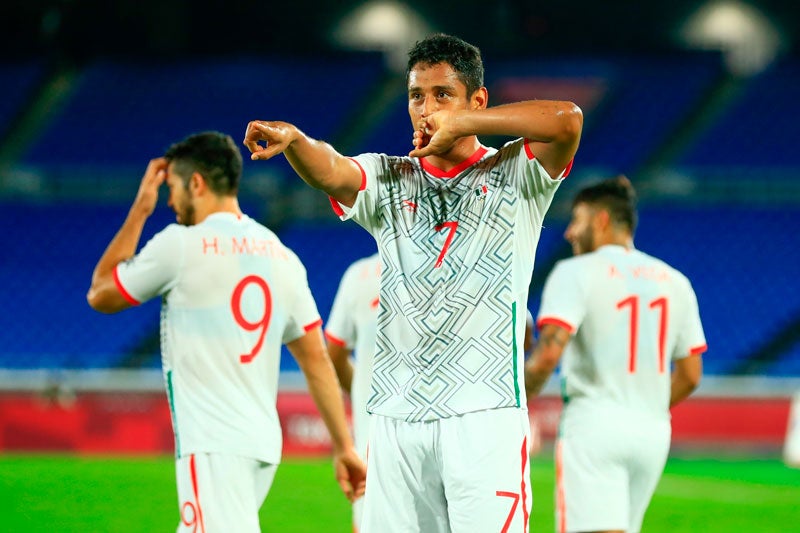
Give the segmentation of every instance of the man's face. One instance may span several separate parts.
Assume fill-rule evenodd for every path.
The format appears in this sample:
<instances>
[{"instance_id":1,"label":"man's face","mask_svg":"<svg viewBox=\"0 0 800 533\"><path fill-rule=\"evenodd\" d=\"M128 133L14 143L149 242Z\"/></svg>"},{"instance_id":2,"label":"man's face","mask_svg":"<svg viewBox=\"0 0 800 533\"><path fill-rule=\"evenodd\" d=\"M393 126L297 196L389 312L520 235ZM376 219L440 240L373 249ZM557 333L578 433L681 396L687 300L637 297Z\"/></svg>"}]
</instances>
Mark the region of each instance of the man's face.
<instances>
[{"instance_id":1,"label":"man's face","mask_svg":"<svg viewBox=\"0 0 800 533\"><path fill-rule=\"evenodd\" d=\"M454 69L448 63L437 63L432 65L424 63L418 63L409 71L408 84L408 107L413 129L417 129L418 119L426 117L439 110L464 109L468 108L470 103L466 87L459 79Z\"/></svg>"},{"instance_id":2,"label":"man's face","mask_svg":"<svg viewBox=\"0 0 800 533\"><path fill-rule=\"evenodd\" d=\"M579 255L591 252L595 249L595 242L593 224L595 214L595 210L590 206L584 203L579 203L572 209L572 217L564 235L565 239L571 244L574 255Z\"/></svg>"},{"instance_id":3,"label":"man's face","mask_svg":"<svg viewBox=\"0 0 800 533\"><path fill-rule=\"evenodd\" d=\"M192 191L185 185L182 177L175 173L173 163L169 163L166 181L169 191L168 205L173 209L176 214L176 221L180 224L188 226L195 224L195 210L192 201Z\"/></svg>"}]
</instances>

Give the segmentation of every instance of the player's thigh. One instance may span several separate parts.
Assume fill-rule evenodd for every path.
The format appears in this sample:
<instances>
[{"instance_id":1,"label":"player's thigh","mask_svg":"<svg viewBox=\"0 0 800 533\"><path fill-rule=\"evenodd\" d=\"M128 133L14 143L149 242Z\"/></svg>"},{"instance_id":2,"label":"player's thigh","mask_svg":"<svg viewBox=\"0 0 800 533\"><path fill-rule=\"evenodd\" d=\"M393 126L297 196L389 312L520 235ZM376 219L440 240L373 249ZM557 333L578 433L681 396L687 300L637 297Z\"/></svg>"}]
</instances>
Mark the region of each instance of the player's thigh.
<instances>
[{"instance_id":1,"label":"player's thigh","mask_svg":"<svg viewBox=\"0 0 800 533\"><path fill-rule=\"evenodd\" d=\"M631 451L631 457L629 466L630 480L630 519L627 533L636 533L641 530L642 521L662 474L668 456L671 436L671 428L668 420L654 422L646 427L642 426L631 429L637 434L629 436L637 444Z\"/></svg>"},{"instance_id":2,"label":"player's thigh","mask_svg":"<svg viewBox=\"0 0 800 533\"><path fill-rule=\"evenodd\" d=\"M628 473L624 461L620 460L619 441L617 445L608 431L601 429L595 431L583 431L561 436L556 443L556 529L560 532L572 532L626 530L629 522L629 496Z\"/></svg>"},{"instance_id":3,"label":"player's thigh","mask_svg":"<svg viewBox=\"0 0 800 533\"><path fill-rule=\"evenodd\" d=\"M233 455L199 453L188 455L176 460L176 474L180 513L178 532L203 531L210 533L231 531L252 532L260 531L258 511L271 486L277 467L257 460Z\"/></svg>"},{"instance_id":4,"label":"player's thigh","mask_svg":"<svg viewBox=\"0 0 800 533\"><path fill-rule=\"evenodd\" d=\"M400 533L417 532L444 533L449 531L447 524L447 508L435 451L433 445L440 421L426 422L406 422L372 414L370 418L370 436L368 456L366 489L360 533Z\"/></svg>"},{"instance_id":5,"label":"player's thigh","mask_svg":"<svg viewBox=\"0 0 800 533\"><path fill-rule=\"evenodd\" d=\"M454 533L471 533L477 531L526 531L532 504L529 469L529 452L530 426L526 411L510 408L480 411L442 420L441 449L442 474L451 528Z\"/></svg>"}]
</instances>

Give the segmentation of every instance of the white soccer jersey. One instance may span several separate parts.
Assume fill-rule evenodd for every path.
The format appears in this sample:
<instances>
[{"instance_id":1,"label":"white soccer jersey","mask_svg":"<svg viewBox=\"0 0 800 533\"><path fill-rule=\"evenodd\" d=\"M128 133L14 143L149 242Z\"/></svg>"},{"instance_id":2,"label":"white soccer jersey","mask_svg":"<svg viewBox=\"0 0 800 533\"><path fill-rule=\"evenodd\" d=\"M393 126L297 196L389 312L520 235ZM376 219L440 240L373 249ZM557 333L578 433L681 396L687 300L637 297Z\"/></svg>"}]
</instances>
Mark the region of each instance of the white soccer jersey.
<instances>
[{"instance_id":1,"label":"white soccer jersey","mask_svg":"<svg viewBox=\"0 0 800 533\"><path fill-rule=\"evenodd\" d=\"M672 360L702 353L707 349L695 294L686 277L662 261L636 250L628 250L622 246L606 245L595 251L559 262L546 281L537 322L539 326L548 323L560 324L570 330L574 336L566 347L561 364L562 391L566 406L598 404L618 406L659 418L668 417L670 393L670 365Z\"/></svg>"},{"instance_id":2,"label":"white soccer jersey","mask_svg":"<svg viewBox=\"0 0 800 533\"><path fill-rule=\"evenodd\" d=\"M153 237L133 259L118 265L115 274L119 290L134 304L162 294L161 343L163 369L173 422L177 457L199 452L236 454L272 463L280 462L282 443L281 431L275 405L276 401L281 345L301 337L308 330L321 323L317 309L308 287L305 269L295 254L281 243L275 234L249 217L217 212L195 226L171 225Z\"/></svg>"},{"instance_id":3,"label":"white soccer jersey","mask_svg":"<svg viewBox=\"0 0 800 533\"><path fill-rule=\"evenodd\" d=\"M333 203L343 219L352 218L375 236L382 262L380 305L372 387L367 409L372 413L412 421L439 419L478 410L508 407L525 408L522 346L527 296L542 220L562 179L552 179L536 159L525 139L517 139L498 149L481 147L474 155L446 173L423 159L364 153L354 159L363 172L364 183L352 209Z\"/></svg>"},{"instance_id":4,"label":"white soccer jersey","mask_svg":"<svg viewBox=\"0 0 800 533\"><path fill-rule=\"evenodd\" d=\"M376 338L380 280L380 260L378 254L354 262L348 269L343 276L336 294L326 328L326 336L332 341L354 351L355 357L353 380L351 384L351 400L356 446L362 457L366 457L368 426L367 400L369 395Z\"/></svg>"}]
</instances>

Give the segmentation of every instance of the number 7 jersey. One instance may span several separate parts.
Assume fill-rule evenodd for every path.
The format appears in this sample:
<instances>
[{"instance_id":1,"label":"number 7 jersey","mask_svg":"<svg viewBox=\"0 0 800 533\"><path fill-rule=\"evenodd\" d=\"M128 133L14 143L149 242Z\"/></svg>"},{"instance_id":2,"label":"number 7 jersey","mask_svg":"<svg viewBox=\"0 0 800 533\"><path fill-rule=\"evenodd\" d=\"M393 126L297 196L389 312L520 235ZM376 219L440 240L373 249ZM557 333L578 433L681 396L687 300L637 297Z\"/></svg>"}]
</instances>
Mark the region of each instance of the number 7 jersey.
<instances>
[{"instance_id":1,"label":"number 7 jersey","mask_svg":"<svg viewBox=\"0 0 800 533\"><path fill-rule=\"evenodd\" d=\"M198 452L235 454L272 463L280 462L282 440L276 404L281 345L299 338L322 322L307 284L305 269L294 253L283 245L275 234L249 217L216 212L194 226L170 225L151 239L134 258L118 265L114 275L120 292L134 305L161 294L161 349L165 382L172 415L177 457Z\"/></svg>"},{"instance_id":2,"label":"number 7 jersey","mask_svg":"<svg viewBox=\"0 0 800 533\"><path fill-rule=\"evenodd\" d=\"M371 393L367 409L372 413L410 421L433 420L481 410L513 407L525 409L523 342L528 292L542 221L563 176L551 178L535 158L525 139L516 139L499 149L480 147L474 155L447 172L433 166L425 159L369 154L354 157L363 174L363 187L351 209L333 204L342 218L352 218L371 233L377 242L382 264L378 328Z\"/></svg>"},{"instance_id":3,"label":"number 7 jersey","mask_svg":"<svg viewBox=\"0 0 800 533\"><path fill-rule=\"evenodd\" d=\"M639 251L616 245L605 245L590 253L560 261L549 275L545 285L537 325L556 324L569 330L574 335L565 349L561 364L561 388L565 403L568 407L610 405L658 418L669 418L670 382L670 365L672 360L700 354L707 349L695 294L686 276L662 261Z\"/></svg>"}]
</instances>

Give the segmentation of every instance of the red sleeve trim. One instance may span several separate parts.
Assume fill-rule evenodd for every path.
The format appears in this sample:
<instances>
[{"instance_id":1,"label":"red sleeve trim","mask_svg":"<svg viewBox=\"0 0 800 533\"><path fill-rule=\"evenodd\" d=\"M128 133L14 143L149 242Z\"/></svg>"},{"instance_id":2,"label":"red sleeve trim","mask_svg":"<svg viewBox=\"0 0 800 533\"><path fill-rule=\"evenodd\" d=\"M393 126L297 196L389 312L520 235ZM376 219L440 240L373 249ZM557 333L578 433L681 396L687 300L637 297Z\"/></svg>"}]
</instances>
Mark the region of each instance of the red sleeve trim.
<instances>
[{"instance_id":1,"label":"red sleeve trim","mask_svg":"<svg viewBox=\"0 0 800 533\"><path fill-rule=\"evenodd\" d=\"M135 306L140 305L140 302L133 297L129 293L122 284L119 278L117 270L117 266L115 266L113 270L113 279L116 286L119 292L126 301L130 304Z\"/></svg>"},{"instance_id":2,"label":"red sleeve trim","mask_svg":"<svg viewBox=\"0 0 800 533\"><path fill-rule=\"evenodd\" d=\"M360 187L359 192L366 189L367 181L366 173L361 165L354 158L350 157L348 158L357 165L361 173L362 179ZM336 215L340 217L346 214L339 204L333 197L329 197L330 202L333 210Z\"/></svg>"},{"instance_id":3,"label":"red sleeve trim","mask_svg":"<svg viewBox=\"0 0 800 533\"><path fill-rule=\"evenodd\" d=\"M331 204L333 210L336 215L342 217L345 213L344 211L339 204L333 197L329 197L329 200Z\"/></svg>"},{"instance_id":4,"label":"red sleeve trim","mask_svg":"<svg viewBox=\"0 0 800 533\"><path fill-rule=\"evenodd\" d=\"M305 332L308 332L317 327L321 326L323 322L321 318L320 318L315 321L309 324L305 325L303 329L304 329Z\"/></svg>"},{"instance_id":5,"label":"red sleeve trim","mask_svg":"<svg viewBox=\"0 0 800 533\"><path fill-rule=\"evenodd\" d=\"M531 142L530 139L526 138L524 140L524 145L526 156L527 156L529 160L531 160L535 159L535 154L533 153L529 143Z\"/></svg>"},{"instance_id":6,"label":"red sleeve trim","mask_svg":"<svg viewBox=\"0 0 800 533\"><path fill-rule=\"evenodd\" d=\"M540 329L545 325L554 325L562 328L566 330L572 335L576 330L574 326L567 322L563 320L553 317L544 317L539 319L537 323L537 328Z\"/></svg>"},{"instance_id":7,"label":"red sleeve trim","mask_svg":"<svg viewBox=\"0 0 800 533\"><path fill-rule=\"evenodd\" d=\"M701 354L707 351L707 344L704 344L699 346L691 348L689 351L689 356L696 356Z\"/></svg>"},{"instance_id":8,"label":"red sleeve trim","mask_svg":"<svg viewBox=\"0 0 800 533\"><path fill-rule=\"evenodd\" d=\"M347 345L345 341L333 335L329 332L325 330L325 337L332 343L342 347L347 347Z\"/></svg>"},{"instance_id":9,"label":"red sleeve trim","mask_svg":"<svg viewBox=\"0 0 800 533\"><path fill-rule=\"evenodd\" d=\"M366 188L367 182L367 178L365 170L363 168L357 160L351 157L347 159L349 159L355 163L358 167L361 173L362 177L362 181L359 190L359 192L365 190Z\"/></svg>"},{"instance_id":10,"label":"red sleeve trim","mask_svg":"<svg viewBox=\"0 0 800 533\"><path fill-rule=\"evenodd\" d=\"M570 161L565 169L563 173L562 179L563 179L567 178L571 171L573 167L574 162L574 158L570 160Z\"/></svg>"},{"instance_id":11,"label":"red sleeve trim","mask_svg":"<svg viewBox=\"0 0 800 533\"><path fill-rule=\"evenodd\" d=\"M525 153L529 160L535 159L535 154L533 153L529 143L531 142L530 139L525 138L524 143ZM571 171L573 167L574 161L573 157L567 165L563 173L562 179L567 178Z\"/></svg>"}]
</instances>

